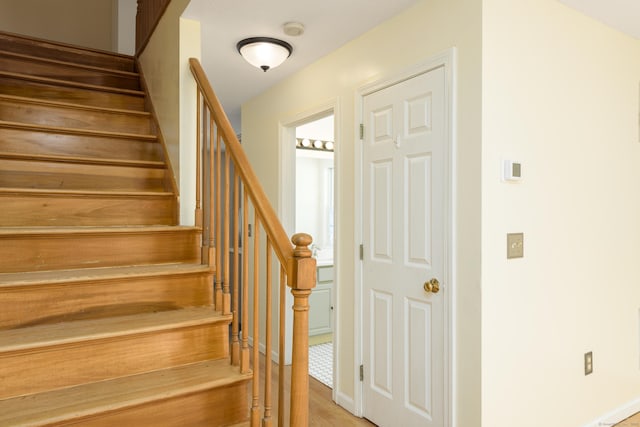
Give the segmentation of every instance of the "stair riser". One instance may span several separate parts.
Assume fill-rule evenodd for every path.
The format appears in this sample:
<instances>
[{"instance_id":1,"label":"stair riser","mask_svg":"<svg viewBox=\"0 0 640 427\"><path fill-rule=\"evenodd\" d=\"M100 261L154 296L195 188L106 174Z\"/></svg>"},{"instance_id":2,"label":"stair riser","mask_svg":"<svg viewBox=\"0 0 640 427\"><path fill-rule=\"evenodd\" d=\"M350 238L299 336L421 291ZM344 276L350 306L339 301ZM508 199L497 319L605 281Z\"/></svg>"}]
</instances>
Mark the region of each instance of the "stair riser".
<instances>
[{"instance_id":1,"label":"stair riser","mask_svg":"<svg viewBox=\"0 0 640 427\"><path fill-rule=\"evenodd\" d=\"M56 235L45 234L23 235L0 235L0 272L36 271L81 268L170 263L198 263L200 257L198 245L200 240L200 234L190 230L185 231L178 230L166 232L134 232L126 233L102 232L78 234L68 233Z\"/></svg>"},{"instance_id":2,"label":"stair riser","mask_svg":"<svg viewBox=\"0 0 640 427\"><path fill-rule=\"evenodd\" d=\"M42 57L60 61L73 62L86 65L113 69L132 72L135 66L133 58L116 55L111 55L103 53L50 43L42 40L34 40L9 34L0 34L0 50Z\"/></svg>"},{"instance_id":3,"label":"stair riser","mask_svg":"<svg viewBox=\"0 0 640 427\"><path fill-rule=\"evenodd\" d=\"M9 188L51 189L66 190L93 190L116 191L165 191L165 169L137 167L130 167L57 162L22 160L0 159L0 187Z\"/></svg>"},{"instance_id":4,"label":"stair riser","mask_svg":"<svg viewBox=\"0 0 640 427\"><path fill-rule=\"evenodd\" d=\"M162 369L207 360L213 360L228 357L228 322L222 322L184 328L80 342L26 351L18 351L0 355L0 378L3 378L3 386L0 390L0 399L15 396L34 393Z\"/></svg>"},{"instance_id":5,"label":"stair riser","mask_svg":"<svg viewBox=\"0 0 640 427\"><path fill-rule=\"evenodd\" d=\"M236 384L195 393L171 399L161 400L144 405L106 413L87 418L46 425L51 426L61 426L80 425L87 427L137 426L142 424L157 427L205 427L234 425L248 420L250 403L248 393L248 386L245 381Z\"/></svg>"},{"instance_id":6,"label":"stair riser","mask_svg":"<svg viewBox=\"0 0 640 427\"><path fill-rule=\"evenodd\" d=\"M29 97L39 99L73 103L98 107L141 111L145 111L144 97L140 96L131 95L63 86L58 86L34 82L16 78L4 77L0 76L0 93L9 95Z\"/></svg>"},{"instance_id":7,"label":"stair riser","mask_svg":"<svg viewBox=\"0 0 640 427\"><path fill-rule=\"evenodd\" d=\"M50 195L32 195L0 194L0 227L33 226L85 226L142 225L176 225L176 205L174 197L160 196L128 197Z\"/></svg>"},{"instance_id":8,"label":"stair riser","mask_svg":"<svg viewBox=\"0 0 640 427\"><path fill-rule=\"evenodd\" d=\"M27 74L34 76L64 80L81 83L131 90L139 90L139 79L137 75L124 75L77 67L60 64L54 64L27 59L11 57L7 57L0 52L0 70L8 72Z\"/></svg>"},{"instance_id":9,"label":"stair riser","mask_svg":"<svg viewBox=\"0 0 640 427\"><path fill-rule=\"evenodd\" d=\"M152 277L125 277L117 279L21 286L8 289L4 288L0 294L0 329L6 329L67 321L101 318L169 310L183 307L204 306L213 304L212 278L210 273L195 273L193 274L171 275Z\"/></svg>"},{"instance_id":10,"label":"stair riser","mask_svg":"<svg viewBox=\"0 0 640 427\"><path fill-rule=\"evenodd\" d=\"M96 110L87 110L34 103L28 103L15 100L0 99L0 120L51 126L128 133L148 135L152 131L150 118L146 115L139 115Z\"/></svg>"},{"instance_id":11,"label":"stair riser","mask_svg":"<svg viewBox=\"0 0 640 427\"><path fill-rule=\"evenodd\" d=\"M26 130L5 128L0 127L0 151L4 152L26 154L89 157L149 161L162 161L162 146L155 141L150 141L82 135L60 134Z\"/></svg>"}]
</instances>

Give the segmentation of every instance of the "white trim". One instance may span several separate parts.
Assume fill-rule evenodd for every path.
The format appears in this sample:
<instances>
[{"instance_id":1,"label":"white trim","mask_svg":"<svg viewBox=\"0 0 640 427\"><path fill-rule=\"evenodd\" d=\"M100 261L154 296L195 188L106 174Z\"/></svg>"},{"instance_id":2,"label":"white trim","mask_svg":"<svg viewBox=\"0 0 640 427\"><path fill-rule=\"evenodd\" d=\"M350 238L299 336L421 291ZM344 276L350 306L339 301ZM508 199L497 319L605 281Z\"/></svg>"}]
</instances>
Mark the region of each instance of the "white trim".
<instances>
[{"instance_id":1,"label":"white trim","mask_svg":"<svg viewBox=\"0 0 640 427\"><path fill-rule=\"evenodd\" d=\"M447 101L449 102L448 109L450 139L449 156L450 177L449 188L449 241L451 245L448 256L451 288L449 306L450 335L449 346L449 361L450 365L448 369L450 376L448 404L449 421L452 427L458 426L455 407L455 398L458 394L457 387L457 372L456 368L458 359L457 342L457 299L458 291L456 247L457 237L457 207L456 203L457 197L457 142L458 138L457 105L458 96L457 67L457 48L451 48L449 57L450 65L445 71L445 77L448 81L444 89L449 91Z\"/></svg>"},{"instance_id":2,"label":"white trim","mask_svg":"<svg viewBox=\"0 0 640 427\"><path fill-rule=\"evenodd\" d=\"M612 426L619 423L640 411L640 397L632 401L591 422L584 425L583 427L599 427Z\"/></svg>"},{"instance_id":3,"label":"white trim","mask_svg":"<svg viewBox=\"0 0 640 427\"><path fill-rule=\"evenodd\" d=\"M337 127L336 112L338 109L338 98L321 104L316 107L290 117L284 120L279 123L279 158L280 162L279 169L279 198L278 212L285 229L289 234L293 233L295 226L295 146L289 142L295 141L295 127L315 120L326 116L330 114L334 114L334 136L337 135ZM334 203L334 210L338 209Z\"/></svg>"},{"instance_id":4,"label":"white trim","mask_svg":"<svg viewBox=\"0 0 640 427\"><path fill-rule=\"evenodd\" d=\"M341 145L338 140L340 133L340 114L339 97L320 104L316 107L297 114L284 120L279 123L279 151L280 155L279 180L279 215L288 234L294 233L295 225L295 178L296 172L295 145L290 142L295 141L295 127L334 114L334 142L336 142L334 152L334 215L336 219L340 210L340 196L342 192L340 188L341 183L339 169L341 153ZM333 378L332 399L337 402L337 392L339 388L339 365L337 355L339 351L339 321L338 310L334 308L333 337ZM334 290L339 288L340 258L339 245L334 243ZM291 364L292 319L287 318L287 329L285 337L286 349L286 358ZM341 222L334 220L334 242L338 242L341 234ZM334 291L332 295L332 306L338 308L338 292Z\"/></svg>"},{"instance_id":5,"label":"white trim","mask_svg":"<svg viewBox=\"0 0 640 427\"><path fill-rule=\"evenodd\" d=\"M335 402L340 406L352 413L355 413L356 408L355 407L355 401L347 395L341 392L337 392L339 393L336 393L336 397Z\"/></svg>"},{"instance_id":6,"label":"white trim","mask_svg":"<svg viewBox=\"0 0 640 427\"><path fill-rule=\"evenodd\" d=\"M338 393L340 389L340 368L338 355L340 350L340 331L339 322L340 322L338 298L338 289L341 289L340 283L341 271L341 254L338 236L343 236L343 222L338 220L341 209L340 201L342 196L341 161L344 151L344 144L340 143L341 127L341 112L339 99L336 99L333 106L334 122L334 142L339 142L334 147L334 175L333 179L334 185L333 193L334 201L334 253L333 257L334 263L334 282L332 295L333 317L333 377L332 398L335 403L338 399Z\"/></svg>"},{"instance_id":7,"label":"white trim","mask_svg":"<svg viewBox=\"0 0 640 427\"><path fill-rule=\"evenodd\" d=\"M279 361L278 353L277 350L272 350L271 353L271 361L277 364ZM259 353L263 355L267 354L266 353L266 346L264 343L260 343L258 347ZM248 343L251 348L253 347L253 337L249 335L248 339Z\"/></svg>"},{"instance_id":8,"label":"white trim","mask_svg":"<svg viewBox=\"0 0 640 427\"><path fill-rule=\"evenodd\" d=\"M278 169L279 179L278 212L279 217L288 236L292 236L295 225L295 186L293 185L295 178L295 146L290 142L295 141L295 129L279 124L279 165ZM285 313L285 328L284 361L285 365L290 365L292 361L293 316L293 311L288 309L284 311ZM285 306L290 308L293 304L293 297L291 293L287 291L285 298Z\"/></svg>"},{"instance_id":9,"label":"white trim","mask_svg":"<svg viewBox=\"0 0 640 427\"><path fill-rule=\"evenodd\" d=\"M363 362L363 357L362 353L363 345L362 330L363 326L362 311L363 313L362 296L362 260L360 260L360 247L363 242L362 219L362 205L363 201L362 194L362 140L360 137L360 125L363 121L362 113L363 99L364 95L357 92L355 96L355 100L354 104L355 108L354 117L357 119L354 124L354 133L355 137L354 145L355 149L354 154L354 199L355 204L354 213L354 258L355 262L354 275L354 280L355 284L354 289L354 348L353 371L354 407L352 413L361 418L363 414L363 384L360 380L360 366Z\"/></svg>"},{"instance_id":10,"label":"white trim","mask_svg":"<svg viewBox=\"0 0 640 427\"><path fill-rule=\"evenodd\" d=\"M454 380L456 378L455 363L457 359L455 341L456 335L455 326L455 300L457 285L455 271L456 261L455 257L456 249L456 175L456 133L457 73L457 52L455 46L422 62L391 76L383 77L373 83L365 85L356 91L355 116L358 120L355 124L355 144L356 148L354 169L355 175L354 193L358 198L354 215L355 224L361 224L355 228L356 247L362 242L363 231L361 226L363 213L362 200L362 142L359 137L359 127L363 120L363 105L365 96L439 67L445 67L445 137L447 145L445 151L445 161L447 169L445 180L445 231L446 235L444 283L448 283L450 292L443 292L446 298L444 322L450 333L445 336L444 350L445 354L445 389L444 406L445 426L455 426L455 396L457 392ZM355 307L354 320L355 324L354 385L354 415L362 416L364 407L363 394L363 384L359 379L359 366L362 362L363 346L363 323L362 319L363 303L362 263L357 253L355 267L356 284L354 289Z\"/></svg>"}]
</instances>

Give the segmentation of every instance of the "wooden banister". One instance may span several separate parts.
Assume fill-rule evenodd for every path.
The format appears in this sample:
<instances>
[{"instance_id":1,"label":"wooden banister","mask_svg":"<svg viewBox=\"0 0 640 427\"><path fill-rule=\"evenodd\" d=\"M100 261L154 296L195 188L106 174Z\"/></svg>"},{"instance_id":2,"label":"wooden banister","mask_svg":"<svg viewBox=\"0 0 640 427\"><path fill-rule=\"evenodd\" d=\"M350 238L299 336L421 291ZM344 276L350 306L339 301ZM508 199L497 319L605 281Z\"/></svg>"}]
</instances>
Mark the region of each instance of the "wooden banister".
<instances>
[{"instance_id":1,"label":"wooden banister","mask_svg":"<svg viewBox=\"0 0 640 427\"><path fill-rule=\"evenodd\" d=\"M247 157L238 140L226 114L212 88L198 59L190 58L190 64L191 70L198 86L203 95L204 101L214 116L220 118L218 130L225 141L225 148L233 160L235 169L240 176L253 205L262 219L264 228L271 241L277 257L284 266L288 276L292 279L293 255L293 249L287 235L267 197L260 182L254 172ZM293 288L295 281L289 283Z\"/></svg>"},{"instance_id":2,"label":"wooden banister","mask_svg":"<svg viewBox=\"0 0 640 427\"><path fill-rule=\"evenodd\" d=\"M291 425L308 426L308 389L309 385L308 368L308 328L309 298L312 289L315 285L316 260L311 257L312 253L307 247L313 242L310 235L301 233L293 236L292 241L296 246L294 252L295 259L293 269L297 278L296 282L298 286L292 287L291 291L294 297L293 351L292 358L291 387L291 400L290 413Z\"/></svg>"},{"instance_id":3,"label":"wooden banister","mask_svg":"<svg viewBox=\"0 0 640 427\"><path fill-rule=\"evenodd\" d=\"M213 272L216 310L233 314L230 358L232 364L238 365L242 373L253 372L252 396L249 410L251 427L271 427L274 422L274 398L271 388L272 325L278 324L279 378L277 398L278 426L285 425L284 379L285 323L285 287L289 286L294 297L293 312L293 348L289 413L289 426L308 426L308 331L309 297L316 280L316 262L309 249L312 239L309 234L296 234L289 240L222 108L198 60L190 58L190 67L198 88L196 147L198 151L196 171L196 222L203 227L202 262L209 265ZM272 290L274 253L279 265L280 280L278 306L274 310ZM265 359L265 376L264 395L260 394L259 370L261 357ZM264 357L260 353L262 328L264 328ZM250 232L249 215L252 206L254 229ZM249 351L249 329L252 329L253 351ZM249 252L249 238L253 237L253 248ZM252 308L248 304L251 294L253 298ZM229 254L234 254L232 267ZM229 282L233 272L233 287ZM250 266L253 273L249 278Z\"/></svg>"}]
</instances>

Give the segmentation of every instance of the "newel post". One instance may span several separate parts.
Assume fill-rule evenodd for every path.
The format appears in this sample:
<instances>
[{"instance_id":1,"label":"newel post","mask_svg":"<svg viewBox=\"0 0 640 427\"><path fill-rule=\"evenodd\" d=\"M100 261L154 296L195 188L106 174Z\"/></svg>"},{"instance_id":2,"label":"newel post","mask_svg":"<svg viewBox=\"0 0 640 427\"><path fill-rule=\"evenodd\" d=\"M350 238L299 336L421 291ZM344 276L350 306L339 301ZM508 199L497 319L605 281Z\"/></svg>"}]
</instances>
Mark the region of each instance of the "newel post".
<instances>
[{"instance_id":1,"label":"newel post","mask_svg":"<svg viewBox=\"0 0 640 427\"><path fill-rule=\"evenodd\" d=\"M294 253L294 260L292 272L293 276L290 280L291 292L294 298L293 309L293 325L292 358L291 387L290 420L290 426L308 426L309 410L308 348L309 310L309 297L316 284L316 260L311 257L312 253L308 247L312 242L312 238L309 234L300 233L294 235L291 240L295 246Z\"/></svg>"}]
</instances>

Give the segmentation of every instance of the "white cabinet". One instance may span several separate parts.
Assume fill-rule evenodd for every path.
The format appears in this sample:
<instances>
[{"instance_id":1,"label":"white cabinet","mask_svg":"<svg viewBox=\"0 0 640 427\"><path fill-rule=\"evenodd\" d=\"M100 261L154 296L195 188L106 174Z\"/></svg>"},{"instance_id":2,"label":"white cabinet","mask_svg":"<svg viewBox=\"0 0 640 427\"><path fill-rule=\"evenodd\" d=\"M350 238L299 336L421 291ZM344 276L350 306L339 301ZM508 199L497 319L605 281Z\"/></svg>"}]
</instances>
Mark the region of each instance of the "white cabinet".
<instances>
[{"instance_id":1,"label":"white cabinet","mask_svg":"<svg viewBox=\"0 0 640 427\"><path fill-rule=\"evenodd\" d=\"M317 282L316 286L313 290L309 299L310 308L309 313L309 336L332 333L332 313L333 309L332 304L333 280L333 265L317 266Z\"/></svg>"}]
</instances>

